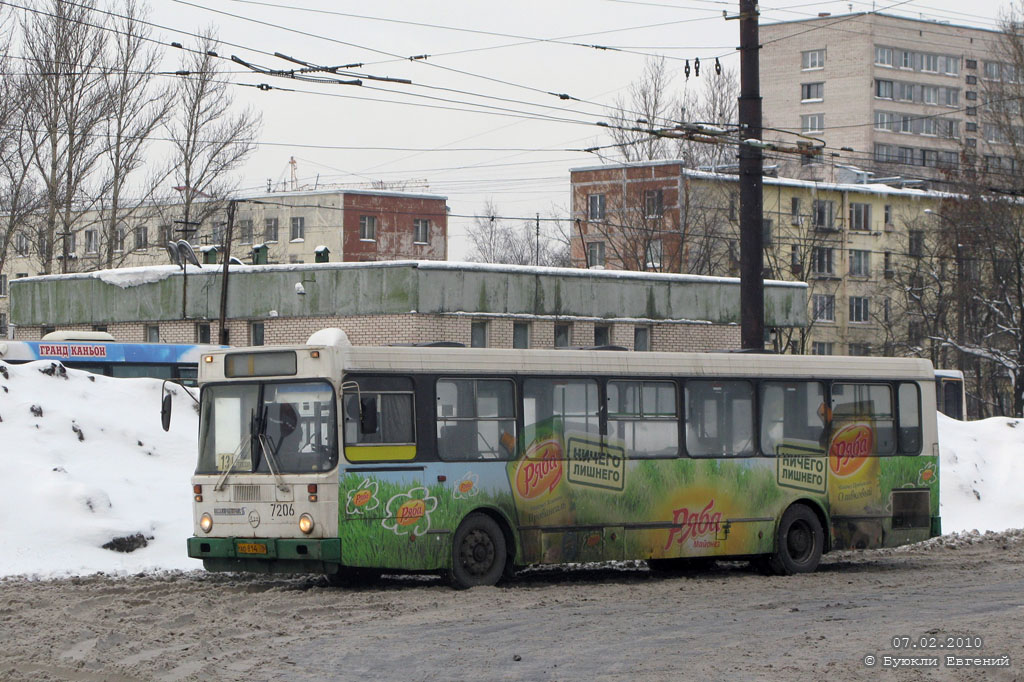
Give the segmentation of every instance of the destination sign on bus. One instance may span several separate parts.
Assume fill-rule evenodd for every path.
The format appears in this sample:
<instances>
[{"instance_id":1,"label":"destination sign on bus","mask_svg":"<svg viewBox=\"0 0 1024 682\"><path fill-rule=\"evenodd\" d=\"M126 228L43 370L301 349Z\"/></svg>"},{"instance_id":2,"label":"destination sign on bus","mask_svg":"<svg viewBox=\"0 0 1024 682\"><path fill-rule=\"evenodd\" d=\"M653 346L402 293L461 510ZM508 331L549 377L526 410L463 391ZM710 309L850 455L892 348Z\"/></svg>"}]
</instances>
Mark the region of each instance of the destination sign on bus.
<instances>
[{"instance_id":1,"label":"destination sign on bus","mask_svg":"<svg viewBox=\"0 0 1024 682\"><path fill-rule=\"evenodd\" d=\"M101 344L44 344L42 343L38 345L40 357L75 358L107 358L107 349L105 345Z\"/></svg>"}]
</instances>

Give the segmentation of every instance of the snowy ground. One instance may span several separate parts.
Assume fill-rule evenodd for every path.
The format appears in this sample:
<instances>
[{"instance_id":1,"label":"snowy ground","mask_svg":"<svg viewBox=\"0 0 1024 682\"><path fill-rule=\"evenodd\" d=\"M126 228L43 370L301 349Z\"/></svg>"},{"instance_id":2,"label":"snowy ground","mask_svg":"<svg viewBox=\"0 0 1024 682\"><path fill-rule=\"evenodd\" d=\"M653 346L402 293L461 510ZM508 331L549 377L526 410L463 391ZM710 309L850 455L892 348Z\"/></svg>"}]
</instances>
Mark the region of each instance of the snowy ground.
<instances>
[{"instance_id":1,"label":"snowy ground","mask_svg":"<svg viewBox=\"0 0 1024 682\"><path fill-rule=\"evenodd\" d=\"M125 574L164 569L197 569L199 563L186 557L185 541L192 531L190 476L194 467L198 415L186 390L176 386L171 432L165 433L160 426L160 381L145 379L114 379L63 368L47 360L23 365L0 364L0 476L8 488L0 499L0 576L25 575L44 577L95 573ZM944 532L1024 528L1024 471L1024 421L1002 418L963 423L940 416L942 521ZM142 534L148 544L128 554L101 547L110 540Z\"/></svg>"}]
</instances>

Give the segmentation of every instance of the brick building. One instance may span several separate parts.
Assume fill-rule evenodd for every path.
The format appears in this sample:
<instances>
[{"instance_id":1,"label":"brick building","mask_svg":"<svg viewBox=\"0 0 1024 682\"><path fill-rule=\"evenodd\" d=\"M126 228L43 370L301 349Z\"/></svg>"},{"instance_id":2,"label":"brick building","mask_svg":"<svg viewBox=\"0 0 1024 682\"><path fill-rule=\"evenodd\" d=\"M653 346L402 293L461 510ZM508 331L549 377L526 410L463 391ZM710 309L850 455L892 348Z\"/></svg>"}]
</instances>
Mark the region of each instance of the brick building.
<instances>
[{"instance_id":1,"label":"brick building","mask_svg":"<svg viewBox=\"0 0 1024 682\"><path fill-rule=\"evenodd\" d=\"M793 144L794 136L771 132L771 128L800 132L825 141L827 148L821 162L855 164L881 174L941 180L965 161L976 160L989 166L1013 162L999 140L999 131L985 119L986 88L1001 79L1007 68L1000 61L1000 32L869 12L760 25L760 62L765 136ZM799 168L785 166L784 173L828 180L821 167Z\"/></svg>"},{"instance_id":2,"label":"brick building","mask_svg":"<svg viewBox=\"0 0 1024 682\"><path fill-rule=\"evenodd\" d=\"M230 249L231 255L245 261L272 263L355 262L404 259L443 260L447 258L447 205L445 196L399 192L323 189L244 195L238 198ZM83 211L67 239L67 258L59 257L50 266L57 272L86 272L112 267L120 268L168 264L167 243L185 236L199 256L210 263L222 262L227 229L227 203L219 202L203 211L209 218L185 232L179 220L181 208L179 204L156 204L138 208L110 240L105 233L99 211ZM45 269L32 238L32 226L27 226L15 236L0 277L0 337L5 336L9 312L8 284L17 279L42 274Z\"/></svg>"},{"instance_id":3,"label":"brick building","mask_svg":"<svg viewBox=\"0 0 1024 682\"><path fill-rule=\"evenodd\" d=\"M923 319L901 304L907 286L948 227L939 213L950 194L867 183L867 175L854 169L840 169L843 182L820 182L767 176L763 179L765 278L808 283L808 325L785 338L791 352L825 354L894 355L894 341L915 336L918 343L924 340ZM577 221L572 243L573 263L583 267L661 272L683 272L714 276L738 276L739 270L738 176L689 170L678 159L580 168L571 170L573 216Z\"/></svg>"},{"instance_id":4,"label":"brick building","mask_svg":"<svg viewBox=\"0 0 1024 682\"><path fill-rule=\"evenodd\" d=\"M375 263L335 263L230 267L226 318L231 345L303 343L315 331L330 326L343 328L355 345L452 341L471 346L510 348L616 345L635 350L697 351L739 347L739 280L653 273L636 273L423 261L396 261ZM103 329L120 341L198 342L218 339L219 299L223 279L218 267L189 268L185 288L181 271L171 266L150 267L29 278L15 282L12 288L12 321L15 339L38 339L48 331ZM778 328L801 327L806 321L805 284L770 282L766 285L765 324Z\"/></svg>"}]
</instances>

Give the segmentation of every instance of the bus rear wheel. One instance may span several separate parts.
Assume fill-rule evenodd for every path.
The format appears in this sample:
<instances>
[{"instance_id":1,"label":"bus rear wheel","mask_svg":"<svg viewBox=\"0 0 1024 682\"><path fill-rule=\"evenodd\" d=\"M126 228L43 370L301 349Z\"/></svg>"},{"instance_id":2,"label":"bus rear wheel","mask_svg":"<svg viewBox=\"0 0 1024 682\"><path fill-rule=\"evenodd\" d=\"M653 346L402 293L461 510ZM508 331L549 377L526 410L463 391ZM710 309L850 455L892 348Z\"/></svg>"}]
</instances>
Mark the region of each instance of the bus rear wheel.
<instances>
[{"instance_id":1,"label":"bus rear wheel","mask_svg":"<svg viewBox=\"0 0 1024 682\"><path fill-rule=\"evenodd\" d=\"M769 561L771 571L779 575L787 575L812 572L817 568L823 551L824 535L821 524L816 514L804 504L794 504L785 511L780 521L776 536L776 548Z\"/></svg>"},{"instance_id":2,"label":"bus rear wheel","mask_svg":"<svg viewBox=\"0 0 1024 682\"><path fill-rule=\"evenodd\" d=\"M507 551L504 534L499 526L491 517L481 513L473 513L468 516L457 529L453 539L452 555L451 584L457 589L465 589L476 586L496 584L506 570Z\"/></svg>"}]
</instances>

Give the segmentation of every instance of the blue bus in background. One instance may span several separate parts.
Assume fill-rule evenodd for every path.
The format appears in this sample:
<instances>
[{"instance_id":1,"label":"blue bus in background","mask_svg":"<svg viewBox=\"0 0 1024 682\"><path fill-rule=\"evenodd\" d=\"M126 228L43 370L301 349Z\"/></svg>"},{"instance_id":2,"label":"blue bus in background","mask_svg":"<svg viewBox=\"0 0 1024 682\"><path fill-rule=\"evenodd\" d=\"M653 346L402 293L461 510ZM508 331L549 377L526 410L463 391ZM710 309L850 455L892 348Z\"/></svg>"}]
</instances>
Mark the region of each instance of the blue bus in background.
<instances>
[{"instance_id":1,"label":"blue bus in background","mask_svg":"<svg viewBox=\"0 0 1024 682\"><path fill-rule=\"evenodd\" d=\"M220 347L207 344L118 343L108 334L100 332L56 332L46 335L41 341L20 341L0 340L0 360L14 364L40 360L59 360L64 366L107 376L124 378L145 377L170 380L188 386L196 386L199 359L202 353Z\"/></svg>"}]
</instances>

